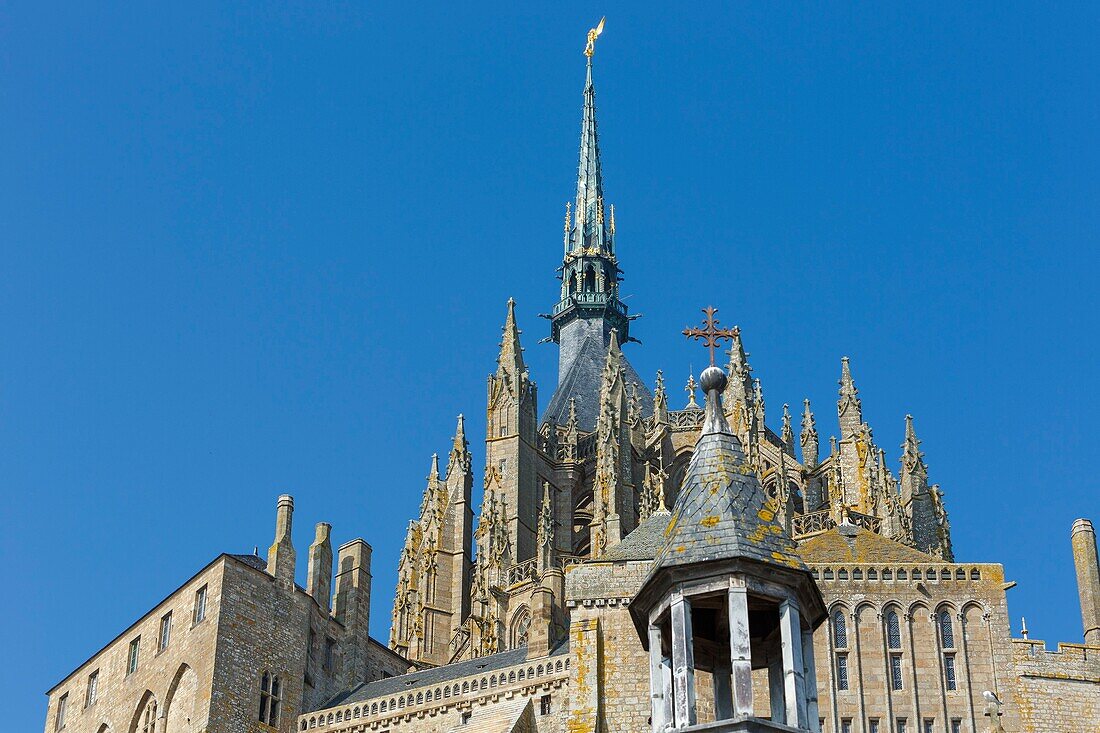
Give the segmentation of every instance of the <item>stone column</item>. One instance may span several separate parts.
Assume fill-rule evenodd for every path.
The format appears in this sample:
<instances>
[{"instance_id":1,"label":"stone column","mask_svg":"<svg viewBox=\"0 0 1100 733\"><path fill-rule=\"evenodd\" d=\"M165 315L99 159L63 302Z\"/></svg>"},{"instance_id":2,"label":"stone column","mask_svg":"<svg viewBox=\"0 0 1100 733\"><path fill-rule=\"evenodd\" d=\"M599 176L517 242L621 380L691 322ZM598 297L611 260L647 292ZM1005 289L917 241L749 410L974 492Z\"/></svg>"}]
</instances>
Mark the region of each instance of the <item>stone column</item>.
<instances>
[{"instance_id":1,"label":"stone column","mask_svg":"<svg viewBox=\"0 0 1100 733\"><path fill-rule=\"evenodd\" d=\"M672 722L672 715L670 694L671 690L671 673L670 666L662 651L662 641L660 627L651 623L648 630L648 637L650 661L651 726L653 733L660 733L670 726Z\"/></svg>"},{"instance_id":2,"label":"stone column","mask_svg":"<svg viewBox=\"0 0 1100 733\"><path fill-rule=\"evenodd\" d=\"M694 681L694 660L693 637L690 602L678 591L673 593L671 605L672 639L672 656L674 687L674 714L676 727L684 727L696 724L697 720Z\"/></svg>"},{"instance_id":3,"label":"stone column","mask_svg":"<svg viewBox=\"0 0 1100 733\"><path fill-rule=\"evenodd\" d=\"M753 715L753 696L750 639L748 616L747 591L745 585L733 585L728 591L728 614L730 633L732 689L732 717L748 717Z\"/></svg>"},{"instance_id":4,"label":"stone column","mask_svg":"<svg viewBox=\"0 0 1100 733\"><path fill-rule=\"evenodd\" d=\"M780 604L780 619L787 725L798 728L807 728L807 710L802 652L802 639L798 606L793 600L787 599Z\"/></svg>"},{"instance_id":5,"label":"stone column","mask_svg":"<svg viewBox=\"0 0 1100 733\"><path fill-rule=\"evenodd\" d=\"M1081 518L1074 521L1071 532L1071 538L1079 592L1085 644L1100 646L1100 564L1098 560L1096 534L1091 520Z\"/></svg>"}]
</instances>

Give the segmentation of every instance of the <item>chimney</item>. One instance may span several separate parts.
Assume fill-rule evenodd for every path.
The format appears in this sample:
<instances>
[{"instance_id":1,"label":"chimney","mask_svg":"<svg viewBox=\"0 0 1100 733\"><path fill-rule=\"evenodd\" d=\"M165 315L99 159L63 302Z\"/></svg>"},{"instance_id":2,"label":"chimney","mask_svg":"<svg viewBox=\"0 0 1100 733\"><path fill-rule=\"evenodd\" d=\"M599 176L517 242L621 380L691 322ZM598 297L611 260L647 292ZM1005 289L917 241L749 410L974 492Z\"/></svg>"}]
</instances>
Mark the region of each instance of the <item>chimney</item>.
<instances>
[{"instance_id":1,"label":"chimney","mask_svg":"<svg viewBox=\"0 0 1100 733\"><path fill-rule=\"evenodd\" d=\"M370 566L372 549L363 539L354 539L341 546L338 552L334 613L337 620L346 626L348 644L344 648L344 686L350 687L366 681L367 663L366 657L369 641L369 621L371 582Z\"/></svg>"},{"instance_id":2,"label":"chimney","mask_svg":"<svg viewBox=\"0 0 1100 733\"><path fill-rule=\"evenodd\" d=\"M1071 541L1073 550L1084 630L1084 640L1086 644L1100 646L1100 563L1098 559L1096 534L1092 522L1081 517L1074 522L1071 532Z\"/></svg>"},{"instance_id":3,"label":"chimney","mask_svg":"<svg viewBox=\"0 0 1100 733\"><path fill-rule=\"evenodd\" d=\"M280 496L278 500L276 528L274 541L268 552L267 572L272 575L281 586L293 590L294 584L296 557L291 537L293 509L294 504L292 496L285 494Z\"/></svg>"},{"instance_id":4,"label":"chimney","mask_svg":"<svg viewBox=\"0 0 1100 733\"><path fill-rule=\"evenodd\" d=\"M316 533L314 542L309 549L307 579L307 587L310 594L322 609L328 612L330 608L330 593L332 578L332 550L330 538L331 524L321 522L316 525Z\"/></svg>"}]
</instances>

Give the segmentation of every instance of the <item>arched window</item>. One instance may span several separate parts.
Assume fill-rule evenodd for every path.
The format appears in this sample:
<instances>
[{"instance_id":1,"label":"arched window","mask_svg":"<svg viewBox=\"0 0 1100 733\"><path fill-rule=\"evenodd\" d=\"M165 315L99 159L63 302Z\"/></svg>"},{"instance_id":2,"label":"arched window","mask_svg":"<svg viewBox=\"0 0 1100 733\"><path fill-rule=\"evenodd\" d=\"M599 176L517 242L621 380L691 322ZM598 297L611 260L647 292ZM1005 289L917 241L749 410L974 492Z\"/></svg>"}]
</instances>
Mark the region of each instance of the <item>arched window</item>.
<instances>
[{"instance_id":1,"label":"arched window","mask_svg":"<svg viewBox=\"0 0 1100 733\"><path fill-rule=\"evenodd\" d=\"M944 609L939 611L938 618L939 631L941 639L941 644L944 649L955 649L953 625L950 611Z\"/></svg>"},{"instance_id":2,"label":"arched window","mask_svg":"<svg viewBox=\"0 0 1100 733\"><path fill-rule=\"evenodd\" d=\"M151 697L140 717L140 733L156 733L157 717L157 701Z\"/></svg>"},{"instance_id":3,"label":"arched window","mask_svg":"<svg viewBox=\"0 0 1100 733\"><path fill-rule=\"evenodd\" d=\"M569 279L569 284L568 289L570 294L577 292L578 288L578 281L577 276L575 271L570 274Z\"/></svg>"},{"instance_id":4,"label":"arched window","mask_svg":"<svg viewBox=\"0 0 1100 733\"><path fill-rule=\"evenodd\" d=\"M277 727L278 725L281 702L281 682L278 675L273 675L265 671L261 674L260 687L260 697L258 721L265 724Z\"/></svg>"},{"instance_id":5,"label":"arched window","mask_svg":"<svg viewBox=\"0 0 1100 733\"><path fill-rule=\"evenodd\" d=\"M886 632L888 648L892 650L901 650L901 640L900 623L898 615L896 611L892 609L887 611L886 618Z\"/></svg>"},{"instance_id":6,"label":"arched window","mask_svg":"<svg viewBox=\"0 0 1100 733\"><path fill-rule=\"evenodd\" d=\"M592 266L588 266L585 271L584 276L584 292L594 292L596 280L595 271Z\"/></svg>"},{"instance_id":7,"label":"arched window","mask_svg":"<svg viewBox=\"0 0 1100 733\"><path fill-rule=\"evenodd\" d=\"M955 644L953 622L950 611L942 608L937 615L937 622L943 654L943 668L946 690L953 691L957 689L957 677L955 663Z\"/></svg>"},{"instance_id":8,"label":"arched window","mask_svg":"<svg viewBox=\"0 0 1100 733\"><path fill-rule=\"evenodd\" d=\"M511 648L527 647L531 621L531 615L528 607L522 607L516 614L512 621L511 642Z\"/></svg>"},{"instance_id":9,"label":"arched window","mask_svg":"<svg viewBox=\"0 0 1100 733\"><path fill-rule=\"evenodd\" d=\"M845 649L848 647L847 640L846 621L842 609L835 609L832 615L832 626L834 647L838 649Z\"/></svg>"},{"instance_id":10,"label":"arched window","mask_svg":"<svg viewBox=\"0 0 1100 733\"><path fill-rule=\"evenodd\" d=\"M887 645L890 651L888 659L891 688L898 691L903 689L903 681L901 643L900 621L896 610L891 609L886 612L885 623Z\"/></svg>"},{"instance_id":11,"label":"arched window","mask_svg":"<svg viewBox=\"0 0 1100 733\"><path fill-rule=\"evenodd\" d=\"M833 611L831 618L831 626L835 651L835 676L837 689L843 691L849 689L848 657L847 650L848 644L846 622L843 609L838 608Z\"/></svg>"}]
</instances>

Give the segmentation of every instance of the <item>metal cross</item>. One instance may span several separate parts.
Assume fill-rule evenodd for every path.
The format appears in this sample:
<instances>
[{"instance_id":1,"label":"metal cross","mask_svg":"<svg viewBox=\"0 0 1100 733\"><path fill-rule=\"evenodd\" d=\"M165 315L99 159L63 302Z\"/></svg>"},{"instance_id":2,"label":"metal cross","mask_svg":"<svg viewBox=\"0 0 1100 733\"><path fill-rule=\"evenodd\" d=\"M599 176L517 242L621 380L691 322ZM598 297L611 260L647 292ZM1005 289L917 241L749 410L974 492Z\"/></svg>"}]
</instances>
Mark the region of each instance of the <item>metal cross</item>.
<instances>
[{"instance_id":1,"label":"metal cross","mask_svg":"<svg viewBox=\"0 0 1100 733\"><path fill-rule=\"evenodd\" d=\"M717 312L716 308L709 306L701 310L706 316L703 322L704 328L685 328L682 334L691 339L701 339L709 350L711 367L715 365L715 349L719 347L719 341L727 339L732 340L739 332L739 328L723 329L718 327L718 320L714 317Z\"/></svg>"}]
</instances>

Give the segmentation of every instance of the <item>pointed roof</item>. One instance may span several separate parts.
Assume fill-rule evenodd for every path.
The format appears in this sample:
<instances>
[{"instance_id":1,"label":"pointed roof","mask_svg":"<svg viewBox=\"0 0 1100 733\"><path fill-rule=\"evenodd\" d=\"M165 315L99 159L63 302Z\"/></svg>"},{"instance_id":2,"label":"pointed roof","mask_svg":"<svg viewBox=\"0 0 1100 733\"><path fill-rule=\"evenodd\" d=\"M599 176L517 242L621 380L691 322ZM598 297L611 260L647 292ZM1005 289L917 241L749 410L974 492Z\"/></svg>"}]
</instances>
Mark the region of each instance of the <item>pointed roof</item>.
<instances>
[{"instance_id":1,"label":"pointed roof","mask_svg":"<svg viewBox=\"0 0 1100 733\"><path fill-rule=\"evenodd\" d=\"M523 350L520 341L520 331L517 325L515 315L515 299L509 298L507 305L507 312L506 321L502 330L503 334L498 360L498 374L502 371L506 371L516 375L522 375L526 370L522 355Z\"/></svg>"},{"instance_id":2,"label":"pointed roof","mask_svg":"<svg viewBox=\"0 0 1100 733\"><path fill-rule=\"evenodd\" d=\"M720 368L710 367L703 374L700 381L706 392L704 427L688 467L665 534L667 541L657 557L650 577L663 568L701 563L728 558L745 558L769 564L800 570L806 569L796 550L796 545L777 519L774 505L768 501L754 469L747 462L740 443L727 424L721 404L721 392L728 380Z\"/></svg>"},{"instance_id":3,"label":"pointed roof","mask_svg":"<svg viewBox=\"0 0 1100 733\"><path fill-rule=\"evenodd\" d=\"M575 356L566 368L543 416L543 422L550 420L559 425L566 425L570 417L570 403L575 400L575 406L578 430L585 432L594 432L600 407L600 390L608 353L601 335L590 331L585 337ZM653 394L626 357L622 355L621 360L625 383L637 385L639 404L642 414L651 414L653 409Z\"/></svg>"},{"instance_id":4,"label":"pointed roof","mask_svg":"<svg viewBox=\"0 0 1100 733\"><path fill-rule=\"evenodd\" d=\"M589 56L585 83L576 198L573 230L570 251L578 251L587 246L602 248L606 242L603 217L603 190L595 102L595 95L592 72L592 58Z\"/></svg>"}]
</instances>

